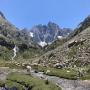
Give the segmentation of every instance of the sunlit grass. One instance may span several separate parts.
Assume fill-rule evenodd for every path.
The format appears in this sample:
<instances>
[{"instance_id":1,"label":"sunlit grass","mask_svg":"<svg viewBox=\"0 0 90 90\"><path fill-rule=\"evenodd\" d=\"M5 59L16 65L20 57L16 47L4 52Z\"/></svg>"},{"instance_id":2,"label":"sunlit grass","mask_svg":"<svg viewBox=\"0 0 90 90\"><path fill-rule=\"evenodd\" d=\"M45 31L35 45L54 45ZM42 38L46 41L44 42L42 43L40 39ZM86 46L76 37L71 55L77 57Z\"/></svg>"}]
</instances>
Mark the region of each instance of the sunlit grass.
<instances>
[{"instance_id":1,"label":"sunlit grass","mask_svg":"<svg viewBox=\"0 0 90 90\"><path fill-rule=\"evenodd\" d=\"M19 73L12 73L8 76L6 84L10 87L14 85L15 85L20 89L18 90L22 90L22 86L28 85L28 86L33 88L30 90L62 90L60 88L55 85L53 85L53 84L49 82L49 84L46 84L45 81L37 78L32 77L32 76Z\"/></svg>"},{"instance_id":2,"label":"sunlit grass","mask_svg":"<svg viewBox=\"0 0 90 90\"><path fill-rule=\"evenodd\" d=\"M36 69L35 70L43 72L48 75L52 76L56 76L61 78L72 79L77 79L76 74L77 76L77 72L73 69L68 69L70 68L64 69L59 69L53 68L47 67L49 68L40 66L36 66L32 68ZM50 72L46 73L47 70L50 70ZM69 72L68 73L68 71L69 71Z\"/></svg>"}]
</instances>

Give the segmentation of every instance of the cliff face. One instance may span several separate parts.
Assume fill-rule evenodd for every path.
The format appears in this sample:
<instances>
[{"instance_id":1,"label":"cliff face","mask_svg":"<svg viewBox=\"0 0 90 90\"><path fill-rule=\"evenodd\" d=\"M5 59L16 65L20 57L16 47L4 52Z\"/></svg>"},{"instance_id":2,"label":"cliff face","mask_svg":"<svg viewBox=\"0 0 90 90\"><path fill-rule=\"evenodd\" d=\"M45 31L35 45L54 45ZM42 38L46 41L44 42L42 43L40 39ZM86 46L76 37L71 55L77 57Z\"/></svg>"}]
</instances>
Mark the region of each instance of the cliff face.
<instances>
[{"instance_id":1,"label":"cliff face","mask_svg":"<svg viewBox=\"0 0 90 90\"><path fill-rule=\"evenodd\" d=\"M48 45L53 43L53 42L57 40L57 38L62 39L62 38L67 36L73 31L71 29L67 28L62 29L59 27L60 26L52 22L50 22L46 25L40 25L42 24L33 27L30 32L30 35L35 43L37 43L39 46L44 47Z\"/></svg>"}]
</instances>

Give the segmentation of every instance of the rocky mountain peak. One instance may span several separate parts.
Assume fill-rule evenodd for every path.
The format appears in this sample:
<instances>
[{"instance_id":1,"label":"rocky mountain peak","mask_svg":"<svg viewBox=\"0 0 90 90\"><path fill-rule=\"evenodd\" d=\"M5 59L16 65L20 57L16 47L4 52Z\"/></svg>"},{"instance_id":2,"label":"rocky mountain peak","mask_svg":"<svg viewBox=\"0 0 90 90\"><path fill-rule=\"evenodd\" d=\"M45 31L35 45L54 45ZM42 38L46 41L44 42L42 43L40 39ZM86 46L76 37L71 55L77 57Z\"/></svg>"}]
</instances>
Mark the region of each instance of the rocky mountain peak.
<instances>
[{"instance_id":1,"label":"rocky mountain peak","mask_svg":"<svg viewBox=\"0 0 90 90\"><path fill-rule=\"evenodd\" d=\"M69 29L65 29L65 30L59 27L59 25L57 25L57 24L50 21L50 23L49 21L47 25L44 25L40 24L33 27L30 31L30 35L35 43L39 44L42 48L43 47L49 44L50 43L54 42L57 38L61 39L62 37L66 37L68 34L69 33L72 31Z\"/></svg>"},{"instance_id":2,"label":"rocky mountain peak","mask_svg":"<svg viewBox=\"0 0 90 90\"><path fill-rule=\"evenodd\" d=\"M59 25L56 24L56 23L49 21L47 26L52 29L56 29L54 30L59 29L60 29Z\"/></svg>"}]
</instances>

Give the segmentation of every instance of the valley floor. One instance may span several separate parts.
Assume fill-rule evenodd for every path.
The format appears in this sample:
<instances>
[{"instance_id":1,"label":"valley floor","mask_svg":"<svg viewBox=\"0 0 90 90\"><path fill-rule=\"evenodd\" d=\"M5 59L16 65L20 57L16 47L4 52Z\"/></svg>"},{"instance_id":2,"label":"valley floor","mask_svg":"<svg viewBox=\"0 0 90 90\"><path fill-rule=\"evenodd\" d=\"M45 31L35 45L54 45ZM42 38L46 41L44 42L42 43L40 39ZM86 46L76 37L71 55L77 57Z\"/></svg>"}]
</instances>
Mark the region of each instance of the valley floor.
<instances>
[{"instance_id":1,"label":"valley floor","mask_svg":"<svg viewBox=\"0 0 90 90\"><path fill-rule=\"evenodd\" d=\"M62 88L62 90L90 90L90 80L70 80L61 78L54 76L50 76L46 75L41 72L35 73L32 69L31 74L32 76L36 78L40 78L37 80L47 79L54 84ZM16 73L24 73L22 74L22 78L24 75L23 74L27 74L27 71L22 69L10 69L7 67L1 67L0 70L0 80L4 80L5 82L6 77L7 79L8 74L12 72L14 73L18 72ZM12 80L13 79L14 81L14 77L17 81L20 80L15 77L19 74L16 74L13 76L8 77ZM52 90L56 90L58 89L54 89ZM40 77L43 76L43 78ZM35 90L37 90L36 88ZM49 88L48 90L50 90ZM25 80L25 77L24 78Z\"/></svg>"},{"instance_id":2,"label":"valley floor","mask_svg":"<svg viewBox=\"0 0 90 90\"><path fill-rule=\"evenodd\" d=\"M62 88L62 90L90 90L90 80L86 80L88 81L84 80L83 81L81 80L70 80L57 77L54 76L42 75L49 80L50 81L51 81L58 86ZM40 78L40 74L38 73L33 73L33 76L38 77Z\"/></svg>"}]
</instances>

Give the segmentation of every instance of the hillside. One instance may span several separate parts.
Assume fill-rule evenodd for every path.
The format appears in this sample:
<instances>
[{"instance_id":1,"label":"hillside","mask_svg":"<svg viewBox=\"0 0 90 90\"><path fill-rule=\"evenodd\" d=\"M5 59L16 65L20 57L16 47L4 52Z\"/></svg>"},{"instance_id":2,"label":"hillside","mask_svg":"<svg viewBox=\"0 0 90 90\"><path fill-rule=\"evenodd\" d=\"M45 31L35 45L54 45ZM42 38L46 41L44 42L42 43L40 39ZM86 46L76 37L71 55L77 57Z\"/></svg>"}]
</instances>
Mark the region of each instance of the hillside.
<instances>
[{"instance_id":1,"label":"hillside","mask_svg":"<svg viewBox=\"0 0 90 90\"><path fill-rule=\"evenodd\" d=\"M0 12L0 58L3 59L7 60L11 60L11 57L12 59L14 52L13 54L13 49L15 46L16 45L18 49L17 52L17 57L27 58L25 57L29 58L33 58L30 56L34 56L33 57L37 54L39 54L42 52L37 49L41 49L40 48L38 45L34 44L32 40L29 35L28 31L24 29L22 30L20 30L17 28L7 20L2 12Z\"/></svg>"},{"instance_id":2,"label":"hillside","mask_svg":"<svg viewBox=\"0 0 90 90\"><path fill-rule=\"evenodd\" d=\"M65 29L67 28L61 29L60 28L57 24L50 22L49 21L48 25L38 25L33 27L32 29L28 30L25 28L21 30L20 29L16 27L8 21L2 12L0 12L0 56L1 56L0 58L3 59L7 60L11 60L13 56L15 57L15 59L29 59L41 56L42 54L46 53L46 52L56 48L57 46L61 45L63 41L59 41L56 39L61 39L66 37L71 31L71 29ZM14 52L15 52L15 56L14 56ZM15 47L16 45L16 49ZM57 42L59 43L56 43ZM54 44L55 43L57 44Z\"/></svg>"},{"instance_id":3,"label":"hillside","mask_svg":"<svg viewBox=\"0 0 90 90\"><path fill-rule=\"evenodd\" d=\"M80 66L84 66L90 64L90 17L87 17L82 23L80 27L75 29L75 31L71 33L68 37L69 37L68 41L66 42L61 46L60 46L57 48L51 51L50 51L42 56L40 58L38 63L43 64L41 65L49 66L47 65L52 66L56 66L54 65L58 64L64 67L74 66L74 65L82 67Z\"/></svg>"}]
</instances>

